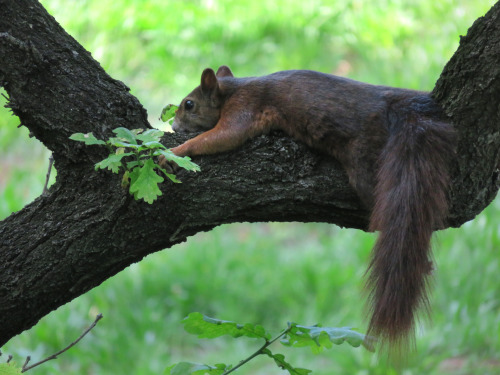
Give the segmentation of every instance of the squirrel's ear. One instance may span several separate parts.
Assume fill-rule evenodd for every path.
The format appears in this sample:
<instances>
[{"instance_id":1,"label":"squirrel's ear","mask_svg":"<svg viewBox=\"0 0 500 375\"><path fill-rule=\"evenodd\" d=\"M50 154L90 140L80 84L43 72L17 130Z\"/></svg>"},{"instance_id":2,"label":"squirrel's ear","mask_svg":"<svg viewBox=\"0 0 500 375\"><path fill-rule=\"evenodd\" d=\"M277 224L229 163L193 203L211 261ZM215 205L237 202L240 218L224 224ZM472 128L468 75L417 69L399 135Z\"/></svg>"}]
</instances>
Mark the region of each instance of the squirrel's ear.
<instances>
[{"instance_id":1,"label":"squirrel's ear","mask_svg":"<svg viewBox=\"0 0 500 375\"><path fill-rule=\"evenodd\" d=\"M224 66L220 66L216 74L216 77L234 77L233 73L232 72L228 66L222 65Z\"/></svg>"},{"instance_id":2,"label":"squirrel's ear","mask_svg":"<svg viewBox=\"0 0 500 375\"><path fill-rule=\"evenodd\" d=\"M218 87L218 84L217 79L215 73L211 68L208 68L203 71L201 78L201 89L202 93L208 95L215 91Z\"/></svg>"}]
</instances>

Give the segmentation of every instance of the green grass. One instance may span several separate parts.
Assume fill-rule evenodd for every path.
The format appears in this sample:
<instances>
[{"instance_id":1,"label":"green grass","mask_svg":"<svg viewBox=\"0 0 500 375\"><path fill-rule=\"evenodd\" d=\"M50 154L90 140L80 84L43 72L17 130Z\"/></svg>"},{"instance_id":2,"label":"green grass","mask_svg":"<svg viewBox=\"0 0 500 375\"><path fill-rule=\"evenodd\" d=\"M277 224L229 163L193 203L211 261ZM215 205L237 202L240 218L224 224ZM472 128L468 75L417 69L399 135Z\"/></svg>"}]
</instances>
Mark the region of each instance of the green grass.
<instances>
[{"instance_id":1,"label":"green grass","mask_svg":"<svg viewBox=\"0 0 500 375\"><path fill-rule=\"evenodd\" d=\"M58 350L75 339L100 311L105 316L91 334L69 352L33 371L39 374L159 374L170 363L187 360L210 363L236 363L260 345L258 341L199 340L184 332L179 321L190 312L197 311L223 319L263 324L278 333L289 320L301 323L366 328L364 313L363 277L375 235L323 224L272 223L227 225L191 238L185 243L150 256L42 319L33 329L18 336L1 349L22 363L26 354L37 360ZM47 0L41 1L68 31L87 47L113 77L124 80L144 104L155 127L162 105L177 102L197 83L203 67L228 64L238 76L264 74L280 69L301 68L335 72L373 83L424 89L431 89L441 70L458 45L458 38L494 1L372 1L304 2L283 0L259 3L252 1L76 1ZM475 220L458 229L451 229L438 233L435 240L436 271L432 301L432 323L424 319L417 340L418 347L402 374L500 374L500 300L498 215L500 200L496 200ZM19 122L2 109L0 113L0 220L42 193L49 153L23 129L15 128ZM315 357L306 350L283 348L283 352L294 365L313 369L315 374L397 374L372 353L342 345ZM280 370L263 358L241 370L241 374L280 374Z\"/></svg>"}]
</instances>

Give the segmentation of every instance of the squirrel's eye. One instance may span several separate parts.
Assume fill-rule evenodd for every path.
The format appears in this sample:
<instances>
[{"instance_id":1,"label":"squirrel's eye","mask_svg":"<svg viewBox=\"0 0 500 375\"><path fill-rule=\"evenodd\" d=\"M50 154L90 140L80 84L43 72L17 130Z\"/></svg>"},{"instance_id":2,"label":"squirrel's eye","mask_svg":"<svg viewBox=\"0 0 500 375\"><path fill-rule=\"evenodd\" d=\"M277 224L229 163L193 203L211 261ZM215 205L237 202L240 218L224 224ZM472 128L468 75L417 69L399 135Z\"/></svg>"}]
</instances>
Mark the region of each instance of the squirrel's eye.
<instances>
[{"instance_id":1,"label":"squirrel's eye","mask_svg":"<svg viewBox=\"0 0 500 375\"><path fill-rule=\"evenodd\" d=\"M194 106L194 102L190 100L187 100L184 105L184 108L187 110L191 110Z\"/></svg>"}]
</instances>

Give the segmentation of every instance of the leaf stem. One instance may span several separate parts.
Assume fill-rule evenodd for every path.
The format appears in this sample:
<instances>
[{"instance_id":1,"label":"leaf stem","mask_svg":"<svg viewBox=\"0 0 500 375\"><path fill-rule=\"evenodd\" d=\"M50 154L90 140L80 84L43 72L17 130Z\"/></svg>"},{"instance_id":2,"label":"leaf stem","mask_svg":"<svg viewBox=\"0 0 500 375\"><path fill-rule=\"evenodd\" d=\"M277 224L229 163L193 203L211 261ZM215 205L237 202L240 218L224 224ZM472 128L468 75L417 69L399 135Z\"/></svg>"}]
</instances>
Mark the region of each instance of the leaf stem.
<instances>
[{"instance_id":1,"label":"leaf stem","mask_svg":"<svg viewBox=\"0 0 500 375\"><path fill-rule=\"evenodd\" d=\"M108 141L106 141L105 145L108 150L110 154L113 154L114 153L114 149L112 144Z\"/></svg>"},{"instance_id":2,"label":"leaf stem","mask_svg":"<svg viewBox=\"0 0 500 375\"><path fill-rule=\"evenodd\" d=\"M139 168L140 167L142 167L143 163L141 163L141 157L140 159L141 154L140 151L136 150L134 152L136 160L137 160Z\"/></svg>"},{"instance_id":3,"label":"leaf stem","mask_svg":"<svg viewBox=\"0 0 500 375\"><path fill-rule=\"evenodd\" d=\"M270 341L266 340L266 341L263 346L247 358L243 360L237 365L229 370L223 373L222 375L227 375L233 372L240 367L247 363L251 360L259 355L264 354L264 350L276 341L285 335L290 331L292 327L290 326Z\"/></svg>"}]
</instances>

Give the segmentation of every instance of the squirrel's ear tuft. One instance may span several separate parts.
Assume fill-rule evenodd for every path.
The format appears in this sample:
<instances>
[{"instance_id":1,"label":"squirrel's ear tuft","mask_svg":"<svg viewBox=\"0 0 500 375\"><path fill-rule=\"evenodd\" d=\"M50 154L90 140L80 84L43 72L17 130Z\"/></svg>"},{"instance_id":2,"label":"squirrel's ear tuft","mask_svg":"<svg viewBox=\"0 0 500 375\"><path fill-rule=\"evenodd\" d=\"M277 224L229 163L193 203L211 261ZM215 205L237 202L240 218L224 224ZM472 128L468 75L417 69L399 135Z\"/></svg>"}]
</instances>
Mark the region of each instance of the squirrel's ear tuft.
<instances>
[{"instance_id":1,"label":"squirrel's ear tuft","mask_svg":"<svg viewBox=\"0 0 500 375\"><path fill-rule=\"evenodd\" d=\"M218 88L218 84L217 79L215 73L211 68L208 68L203 71L201 78L201 90L203 94L208 95L212 94Z\"/></svg>"},{"instance_id":2,"label":"squirrel's ear tuft","mask_svg":"<svg viewBox=\"0 0 500 375\"><path fill-rule=\"evenodd\" d=\"M232 72L228 66L223 65L221 66L220 66L216 74L216 77L234 77L233 73Z\"/></svg>"}]
</instances>

